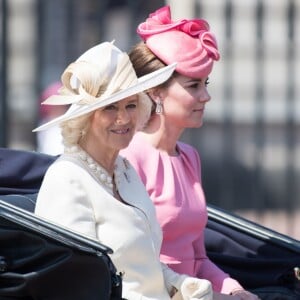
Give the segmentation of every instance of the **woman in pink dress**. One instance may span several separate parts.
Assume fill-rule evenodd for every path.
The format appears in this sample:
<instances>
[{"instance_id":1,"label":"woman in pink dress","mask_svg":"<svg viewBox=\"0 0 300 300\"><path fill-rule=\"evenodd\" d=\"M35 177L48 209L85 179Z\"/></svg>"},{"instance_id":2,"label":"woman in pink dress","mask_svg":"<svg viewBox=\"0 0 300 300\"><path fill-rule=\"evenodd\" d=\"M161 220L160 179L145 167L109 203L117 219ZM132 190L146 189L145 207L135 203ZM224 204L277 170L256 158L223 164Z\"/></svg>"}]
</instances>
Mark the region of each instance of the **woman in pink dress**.
<instances>
[{"instance_id":1,"label":"woman in pink dress","mask_svg":"<svg viewBox=\"0 0 300 300\"><path fill-rule=\"evenodd\" d=\"M201 19L172 21L169 6L165 6L153 13L142 23L138 27L137 31L143 41L134 46L129 55L138 76L142 76L172 63L177 62L176 71L168 81L157 87L151 89L147 92L153 102L153 111L150 119L143 131L137 132L128 148L121 151L121 155L125 156L135 168L144 183L149 194L155 205L157 214L163 233L163 241L160 260L177 272L200 278L208 279L212 284L214 290L226 294L236 295L240 299L255 300L257 296L247 291L235 280L221 270L207 257L204 242L204 231L207 221L206 202L201 183L201 165L198 152L191 146L178 140L186 128L199 128L202 124L205 107L210 98L207 88L209 74L212 70L214 62L220 58L215 37L206 21Z\"/></svg>"}]
</instances>

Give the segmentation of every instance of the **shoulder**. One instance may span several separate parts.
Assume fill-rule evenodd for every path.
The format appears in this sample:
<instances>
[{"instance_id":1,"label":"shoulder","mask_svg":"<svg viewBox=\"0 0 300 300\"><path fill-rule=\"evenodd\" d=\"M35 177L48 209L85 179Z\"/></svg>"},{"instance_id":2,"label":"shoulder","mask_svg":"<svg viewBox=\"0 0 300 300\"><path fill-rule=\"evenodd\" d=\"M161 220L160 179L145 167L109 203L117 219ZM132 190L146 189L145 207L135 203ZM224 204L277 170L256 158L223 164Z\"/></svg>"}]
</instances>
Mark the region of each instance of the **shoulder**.
<instances>
[{"instance_id":1,"label":"shoulder","mask_svg":"<svg viewBox=\"0 0 300 300\"><path fill-rule=\"evenodd\" d=\"M182 142L177 142L177 145L181 153L189 155L193 155L199 157L198 151L197 151L195 147L189 144Z\"/></svg>"},{"instance_id":2,"label":"shoulder","mask_svg":"<svg viewBox=\"0 0 300 300\"><path fill-rule=\"evenodd\" d=\"M60 176L62 174L71 174L75 175L77 173L73 171L79 171L79 173L82 169L82 167L81 167L73 161L66 158L67 157L62 156L56 160L48 169L46 173L55 173L59 172Z\"/></svg>"},{"instance_id":3,"label":"shoulder","mask_svg":"<svg viewBox=\"0 0 300 300\"><path fill-rule=\"evenodd\" d=\"M128 160L137 171L139 174L141 170L141 169L153 163L153 161L158 154L158 151L150 145L150 143L143 137L141 133L136 133L134 137L130 143L128 147L120 151L120 155Z\"/></svg>"},{"instance_id":4,"label":"shoulder","mask_svg":"<svg viewBox=\"0 0 300 300\"><path fill-rule=\"evenodd\" d=\"M137 132L134 136L127 148L121 150L120 154L123 156L128 157L132 157L141 158L145 156L144 154L150 152L152 147L151 146L146 140L140 132Z\"/></svg>"},{"instance_id":5,"label":"shoulder","mask_svg":"<svg viewBox=\"0 0 300 300\"><path fill-rule=\"evenodd\" d=\"M79 203L83 204L88 208L90 205L92 195L97 194L98 196L101 191L100 186L94 178L81 166L74 161L70 160L63 155L48 168L39 191L37 202L38 209L50 207L49 200L51 198L51 206L54 211L56 207L68 207L68 205L74 205ZM45 212L47 214L46 209Z\"/></svg>"},{"instance_id":6,"label":"shoulder","mask_svg":"<svg viewBox=\"0 0 300 300\"><path fill-rule=\"evenodd\" d=\"M199 154L196 148L188 144L182 142L178 142L177 144L179 149L180 154L183 160L186 165L193 166L191 167L198 170L201 169L201 162Z\"/></svg>"},{"instance_id":7,"label":"shoulder","mask_svg":"<svg viewBox=\"0 0 300 300\"><path fill-rule=\"evenodd\" d=\"M43 181L43 185L47 184L48 185L53 185L62 186L62 187L66 184L74 184L77 182L83 183L87 180L91 181L91 177L86 169L84 169L75 159L74 161L63 155L55 161L48 169L45 174Z\"/></svg>"}]
</instances>

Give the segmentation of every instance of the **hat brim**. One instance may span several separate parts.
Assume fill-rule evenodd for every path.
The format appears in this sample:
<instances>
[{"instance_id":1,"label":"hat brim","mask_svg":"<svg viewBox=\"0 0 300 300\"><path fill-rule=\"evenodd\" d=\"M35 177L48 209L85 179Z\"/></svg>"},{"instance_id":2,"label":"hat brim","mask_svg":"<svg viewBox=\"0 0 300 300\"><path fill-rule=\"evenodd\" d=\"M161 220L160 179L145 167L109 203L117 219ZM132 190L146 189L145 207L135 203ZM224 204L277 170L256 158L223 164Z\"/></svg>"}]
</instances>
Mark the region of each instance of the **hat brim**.
<instances>
[{"instance_id":1,"label":"hat brim","mask_svg":"<svg viewBox=\"0 0 300 300\"><path fill-rule=\"evenodd\" d=\"M137 83L108 97L104 99L99 100L94 103L84 105L72 104L65 114L54 119L34 129L33 128L33 132L42 131L66 121L83 115L105 106L109 105L131 96L142 92L146 90L159 85L169 79L176 67L176 62L165 67L151 73L143 76L138 79Z\"/></svg>"}]
</instances>

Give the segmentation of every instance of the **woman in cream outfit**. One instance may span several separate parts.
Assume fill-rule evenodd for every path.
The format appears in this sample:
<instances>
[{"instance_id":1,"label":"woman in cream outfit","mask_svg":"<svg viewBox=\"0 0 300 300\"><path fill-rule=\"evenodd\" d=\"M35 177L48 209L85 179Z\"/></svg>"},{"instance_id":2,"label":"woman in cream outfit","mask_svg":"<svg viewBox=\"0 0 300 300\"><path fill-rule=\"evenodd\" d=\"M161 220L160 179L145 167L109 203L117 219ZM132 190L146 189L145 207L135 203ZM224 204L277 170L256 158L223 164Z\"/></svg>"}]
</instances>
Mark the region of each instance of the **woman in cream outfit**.
<instances>
[{"instance_id":1,"label":"woman in cream outfit","mask_svg":"<svg viewBox=\"0 0 300 300\"><path fill-rule=\"evenodd\" d=\"M85 235L96 239L113 249L112 260L118 270L123 273L123 298L128 299L151 299L161 300L170 299L174 294L181 299L212 299L213 295L210 282L174 272L159 261L162 233L156 218L154 207L139 177L126 159L119 156L119 151L127 146L136 130L150 115L150 99L141 92L168 80L176 65L171 65L159 71L137 78L127 55L112 44L105 42L90 49L67 67L62 76L63 87L57 95L52 96L43 103L50 105L60 105L71 104L69 110L61 116L35 129L34 131L42 130L58 124L61 126L65 150L58 160L50 166L44 178L37 200L35 213L40 216ZM215 295L215 300L220 295Z\"/></svg>"}]
</instances>

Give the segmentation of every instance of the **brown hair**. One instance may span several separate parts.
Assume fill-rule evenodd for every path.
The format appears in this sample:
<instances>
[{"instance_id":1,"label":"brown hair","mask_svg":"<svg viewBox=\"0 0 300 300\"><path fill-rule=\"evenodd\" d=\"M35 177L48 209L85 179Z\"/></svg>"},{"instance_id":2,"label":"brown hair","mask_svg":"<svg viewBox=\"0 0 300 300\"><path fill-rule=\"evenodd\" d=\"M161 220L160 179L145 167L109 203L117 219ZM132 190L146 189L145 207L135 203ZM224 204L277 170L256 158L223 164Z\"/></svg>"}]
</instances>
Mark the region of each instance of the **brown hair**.
<instances>
[{"instance_id":1,"label":"brown hair","mask_svg":"<svg viewBox=\"0 0 300 300\"><path fill-rule=\"evenodd\" d=\"M143 41L141 41L132 47L128 54L134 69L136 73L137 77L143 76L167 66L164 62L159 59L148 47ZM158 86L151 89L163 88L167 87L171 81L178 73L175 71L169 79ZM151 115L155 114L155 106L153 101L147 92L147 91L144 92L148 95L152 102Z\"/></svg>"},{"instance_id":2,"label":"brown hair","mask_svg":"<svg viewBox=\"0 0 300 300\"><path fill-rule=\"evenodd\" d=\"M143 41L142 41L133 46L128 55L131 61L137 75L137 77L141 77L142 76L150 73L162 68L166 66L166 64L159 59L147 46ZM172 76L166 81L157 87L164 87L168 86L169 82L176 76L176 72L174 72Z\"/></svg>"}]
</instances>

